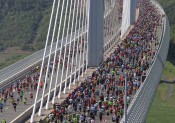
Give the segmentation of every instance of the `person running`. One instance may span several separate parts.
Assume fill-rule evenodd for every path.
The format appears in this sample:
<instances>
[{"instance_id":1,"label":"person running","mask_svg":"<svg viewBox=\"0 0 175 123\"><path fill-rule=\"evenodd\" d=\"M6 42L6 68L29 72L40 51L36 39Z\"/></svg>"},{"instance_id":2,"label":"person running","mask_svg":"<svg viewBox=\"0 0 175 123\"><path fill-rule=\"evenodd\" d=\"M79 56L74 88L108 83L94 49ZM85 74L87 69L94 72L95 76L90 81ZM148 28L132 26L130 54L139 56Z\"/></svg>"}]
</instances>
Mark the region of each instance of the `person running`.
<instances>
[{"instance_id":1,"label":"person running","mask_svg":"<svg viewBox=\"0 0 175 123\"><path fill-rule=\"evenodd\" d=\"M18 94L17 97L17 102L19 105L20 98Z\"/></svg>"},{"instance_id":2,"label":"person running","mask_svg":"<svg viewBox=\"0 0 175 123\"><path fill-rule=\"evenodd\" d=\"M101 110L99 113L99 118L101 122L102 120L103 114Z\"/></svg>"},{"instance_id":3,"label":"person running","mask_svg":"<svg viewBox=\"0 0 175 123\"><path fill-rule=\"evenodd\" d=\"M0 102L0 112L3 112L3 106L4 106L2 102Z\"/></svg>"},{"instance_id":4,"label":"person running","mask_svg":"<svg viewBox=\"0 0 175 123\"><path fill-rule=\"evenodd\" d=\"M40 118L39 123L43 123L43 120L41 119Z\"/></svg>"},{"instance_id":5,"label":"person running","mask_svg":"<svg viewBox=\"0 0 175 123\"><path fill-rule=\"evenodd\" d=\"M27 104L27 98L26 97L23 99L23 103L26 104Z\"/></svg>"},{"instance_id":6,"label":"person running","mask_svg":"<svg viewBox=\"0 0 175 123\"><path fill-rule=\"evenodd\" d=\"M112 117L112 122L115 122L116 120L116 115L114 113Z\"/></svg>"},{"instance_id":7,"label":"person running","mask_svg":"<svg viewBox=\"0 0 175 123\"><path fill-rule=\"evenodd\" d=\"M43 83L41 80L40 85L41 90L42 89L44 84Z\"/></svg>"},{"instance_id":8,"label":"person running","mask_svg":"<svg viewBox=\"0 0 175 123\"><path fill-rule=\"evenodd\" d=\"M3 99L4 98L0 97L0 103L2 103Z\"/></svg>"},{"instance_id":9,"label":"person running","mask_svg":"<svg viewBox=\"0 0 175 123\"><path fill-rule=\"evenodd\" d=\"M33 94L34 93L30 92L30 96L31 104L33 99Z\"/></svg>"},{"instance_id":10,"label":"person running","mask_svg":"<svg viewBox=\"0 0 175 123\"><path fill-rule=\"evenodd\" d=\"M16 113L16 109L17 103L16 102L13 103L14 110Z\"/></svg>"},{"instance_id":11,"label":"person running","mask_svg":"<svg viewBox=\"0 0 175 123\"><path fill-rule=\"evenodd\" d=\"M20 95L21 103L24 95L24 91L22 89L20 92Z\"/></svg>"}]
</instances>

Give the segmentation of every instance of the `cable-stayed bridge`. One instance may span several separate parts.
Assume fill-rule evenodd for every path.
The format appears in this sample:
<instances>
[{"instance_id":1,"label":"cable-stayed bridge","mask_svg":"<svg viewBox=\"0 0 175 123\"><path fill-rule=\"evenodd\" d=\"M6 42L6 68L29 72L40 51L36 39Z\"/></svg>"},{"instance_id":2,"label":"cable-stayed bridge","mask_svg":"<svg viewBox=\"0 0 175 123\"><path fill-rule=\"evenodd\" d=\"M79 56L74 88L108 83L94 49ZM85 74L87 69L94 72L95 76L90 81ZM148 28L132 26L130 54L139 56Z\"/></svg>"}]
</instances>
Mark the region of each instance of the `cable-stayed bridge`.
<instances>
[{"instance_id":1,"label":"cable-stayed bridge","mask_svg":"<svg viewBox=\"0 0 175 123\"><path fill-rule=\"evenodd\" d=\"M151 41L149 50L154 52L153 56L149 61L149 67L145 72L144 76L141 76L144 82L140 86L138 90L131 97L132 99L127 109L125 104L122 117L120 118L120 122L136 123L145 122L146 117L162 73L168 52L169 42L169 25L168 20L164 11L160 5L156 1L142 0L88 0L84 1L80 0L53 0L52 10L45 48L26 58L0 71L0 89L2 91L11 86L15 86L22 81L26 81L27 76L38 76L37 81L33 80L31 81L37 84L35 90L26 90L25 92L25 97L30 98L30 91L34 94L34 99L28 102L28 105L21 104L17 105L17 113L12 113L14 108L9 108L10 104L5 110L3 114L0 114L0 118L5 118L9 122L17 123L21 122L35 122L45 118L51 111L52 104L58 102L62 102L71 92L74 89L88 76L92 74L100 64L112 54L116 50L116 46L121 45L127 46L126 40L134 33L133 30L139 26L138 23L145 12L147 7L152 6L160 17L154 17L151 15L150 21L158 21L154 18L159 18L158 22L161 24L155 27L156 39L150 39ZM124 65L130 61L129 56L124 56ZM141 41L142 41L142 37L135 34L131 37L133 37ZM141 33L142 35L144 31L144 24L139 28L142 28ZM151 40L156 40L158 45L154 46L154 42ZM147 33L146 38L152 35ZM127 99L123 97L125 103ZM43 90L40 88L42 83ZM130 75L122 75L126 77ZM126 91L122 93L126 95ZM143 47L138 47L143 50Z\"/></svg>"}]
</instances>

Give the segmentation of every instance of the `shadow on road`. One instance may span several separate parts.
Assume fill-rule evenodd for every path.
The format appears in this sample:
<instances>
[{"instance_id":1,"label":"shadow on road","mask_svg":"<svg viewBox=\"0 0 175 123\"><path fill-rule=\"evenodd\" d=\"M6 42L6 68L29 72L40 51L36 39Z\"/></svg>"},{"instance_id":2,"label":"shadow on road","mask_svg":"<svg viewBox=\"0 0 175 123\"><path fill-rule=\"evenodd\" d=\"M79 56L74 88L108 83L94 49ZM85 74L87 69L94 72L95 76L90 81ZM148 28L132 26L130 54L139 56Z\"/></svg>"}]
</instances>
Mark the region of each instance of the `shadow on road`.
<instances>
[{"instance_id":1,"label":"shadow on road","mask_svg":"<svg viewBox=\"0 0 175 123\"><path fill-rule=\"evenodd\" d=\"M175 80L172 81L162 80L161 79L160 84L162 83L171 84L175 84Z\"/></svg>"}]
</instances>

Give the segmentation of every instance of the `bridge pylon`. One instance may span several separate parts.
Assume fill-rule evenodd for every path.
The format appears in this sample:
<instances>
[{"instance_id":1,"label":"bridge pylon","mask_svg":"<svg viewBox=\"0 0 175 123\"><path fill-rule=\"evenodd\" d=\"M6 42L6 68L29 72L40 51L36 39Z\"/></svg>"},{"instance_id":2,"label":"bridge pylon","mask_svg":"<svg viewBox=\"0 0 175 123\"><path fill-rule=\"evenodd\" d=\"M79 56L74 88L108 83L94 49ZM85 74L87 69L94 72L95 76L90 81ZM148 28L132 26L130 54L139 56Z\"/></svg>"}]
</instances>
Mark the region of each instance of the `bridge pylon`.
<instances>
[{"instance_id":1,"label":"bridge pylon","mask_svg":"<svg viewBox=\"0 0 175 123\"><path fill-rule=\"evenodd\" d=\"M89 0L88 7L88 28L87 32L88 44L88 59L87 63L88 67L96 67L103 61L103 57L104 49L103 50L104 42L103 34L104 26L104 0Z\"/></svg>"},{"instance_id":2,"label":"bridge pylon","mask_svg":"<svg viewBox=\"0 0 175 123\"><path fill-rule=\"evenodd\" d=\"M135 23L136 19L136 12L138 1L139 0L123 0L123 5L122 20L121 34L121 38L122 38L130 26L131 25Z\"/></svg>"}]
</instances>

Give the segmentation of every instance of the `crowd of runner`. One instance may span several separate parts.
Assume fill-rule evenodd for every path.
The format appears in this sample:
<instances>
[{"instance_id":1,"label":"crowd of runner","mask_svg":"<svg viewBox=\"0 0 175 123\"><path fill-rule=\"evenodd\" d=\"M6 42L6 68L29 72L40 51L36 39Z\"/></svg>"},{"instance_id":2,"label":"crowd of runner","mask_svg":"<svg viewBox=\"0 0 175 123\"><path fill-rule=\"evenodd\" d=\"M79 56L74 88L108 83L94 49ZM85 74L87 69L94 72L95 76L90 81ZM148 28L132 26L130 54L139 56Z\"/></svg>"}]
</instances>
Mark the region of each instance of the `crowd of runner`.
<instances>
[{"instance_id":1,"label":"crowd of runner","mask_svg":"<svg viewBox=\"0 0 175 123\"><path fill-rule=\"evenodd\" d=\"M6 103L8 100L16 113L17 109L18 105L25 104L23 105L31 103L32 104L34 100L33 99L35 96L35 91L37 90L38 80L40 75L39 74L40 70L40 66L35 67L37 68L31 70L33 74L31 75L27 75L24 79L14 83L8 87L2 90L0 90L0 113L3 113L3 109L8 107L7 106ZM74 57L76 57L76 54L80 55L78 54L88 47L85 41L81 39L82 40L81 42L79 38L75 43L76 44L72 43L70 50L70 57L71 57L72 57L74 53ZM65 69L65 71L68 66L70 71L72 69L70 68L76 67L75 62L72 63L71 58L70 59L68 63L69 44L68 46L67 44L67 48L65 60L65 64L64 69ZM63 64L64 52L65 48L63 47L62 53L60 61L60 68L62 68ZM53 67L53 65L54 61L51 61L50 65L49 66L49 72L48 76L49 78ZM59 62L59 58L57 58L55 62L55 71L57 70L58 62ZM47 66L46 64L43 69L44 76L46 74ZM44 83L42 80L39 84L40 84L40 90L42 90ZM104 22L112 21L109 19ZM48 85L46 82L46 90ZM73 54L73 49L75 49L74 52ZM103 24L106 25L108 24ZM75 48L72 47L74 46ZM59 55L59 50L58 53ZM105 30L107 30L106 28ZM77 44L78 42L78 46Z\"/></svg>"},{"instance_id":2,"label":"crowd of runner","mask_svg":"<svg viewBox=\"0 0 175 123\"><path fill-rule=\"evenodd\" d=\"M14 83L9 87L5 88L5 89L0 91L0 113L3 113L3 110L6 105L6 103L7 101L11 103L14 110L16 113L17 105L23 103L24 105L28 103L32 103L33 102L34 94L33 94L37 89L38 82L39 76L40 68L38 65L37 67L32 70L33 73L35 73L31 75L27 75L22 81L20 79L19 81ZM76 40L75 44L75 49L77 49L78 49L77 51L75 50L74 53L74 58L78 52L79 55L81 51L82 53L82 46L83 48L85 44L86 45L86 42L83 41L77 45L78 42ZM65 64L64 69L71 66L71 59L69 62L66 60L65 60ZM60 63L60 68L62 68L63 61L62 59L64 55L64 49L63 47ZM49 66L49 72L48 76L50 76L52 70L53 62L54 61L52 61ZM44 82L41 81L39 84L40 84L40 89L41 91L44 85ZM55 62L55 72L57 69L58 61L58 57ZM43 69L44 76L46 73L47 65L45 65ZM71 52L70 56L72 57L73 51L73 46L72 44ZM69 48L67 48L67 53L66 58L67 60L68 54L68 52ZM26 96L26 93L29 93L29 96ZM80 47L81 44L81 48L76 48L76 47ZM46 90L47 88L47 83L46 85ZM69 47L69 45L66 46ZM84 47L86 48L86 46Z\"/></svg>"},{"instance_id":3,"label":"crowd of runner","mask_svg":"<svg viewBox=\"0 0 175 123\"><path fill-rule=\"evenodd\" d=\"M5 108L6 106L6 102L9 101L14 109L15 113L16 111L17 105L19 105L21 103L26 104L30 102L32 103L33 102L34 94L36 93L34 93L37 89L38 82L40 69L40 66L38 66L30 71L35 74L29 75L27 75L24 79L14 83L8 87L0 91L0 112L3 113L4 106ZM73 55L73 53L75 58L76 56L76 54L80 54L81 51L82 53L85 47L86 50L87 46L87 42L81 39L82 40L81 42L79 38L75 43L72 43L72 45L70 49L70 57L71 57L69 61L68 60L69 54L68 56L69 50L69 45L67 45L67 49L66 53L64 69L65 69L65 71L68 66L70 71L72 69L70 68L76 67L75 62L72 63L71 59ZM64 52L65 48L63 47L62 53L60 61L60 68L62 68L63 64ZM53 66L53 62L55 61L51 61L49 67L49 71L48 77L50 76ZM57 69L58 64L59 60L59 59L58 56L55 62L55 72ZM43 69L44 76L46 74L47 66L46 64ZM44 85L44 82L41 81L39 84L40 84L40 89L42 89ZM25 93L29 93L29 97L25 95L27 94ZM46 90L47 88L47 83L46 85ZM75 48L72 47L74 46ZM59 50L58 53L59 55ZM78 42L78 46L77 44ZM73 50L74 48L75 50ZM74 51L74 53L72 52Z\"/></svg>"},{"instance_id":4,"label":"crowd of runner","mask_svg":"<svg viewBox=\"0 0 175 123\"><path fill-rule=\"evenodd\" d=\"M115 50L97 69L91 76L86 77L85 81L82 83L75 89L68 96L61 104L55 103L53 106L53 110L46 119L46 122L51 123L59 122L64 123L74 123L85 122L90 123L101 122L105 122L109 121L118 123L121 119L123 115L124 111L124 92L125 76L127 81L127 107L131 101L133 95L140 87L143 82L142 77L147 75L147 71L152 63L158 47L159 43L158 37L156 33L158 26L161 26L161 15L153 5L147 0L140 0L140 10L138 19L133 28L122 43L122 44L116 46Z\"/></svg>"},{"instance_id":5,"label":"crowd of runner","mask_svg":"<svg viewBox=\"0 0 175 123\"><path fill-rule=\"evenodd\" d=\"M127 77L127 105L129 105L133 95L143 82L142 75L146 75L146 72L151 64L157 48L159 44L158 39L156 35L156 31L157 27L161 24L160 20L161 17L155 8L149 2L149 0L140 0L140 10L138 19L133 28L125 39L122 44L118 45L115 50L97 69L91 76L87 77L85 81L78 87L60 104L55 103L53 106L53 112L49 114L47 118L47 122L55 122L55 121L67 123L68 122L76 123L81 122L86 122L93 123L97 120L102 121L107 120L107 119L117 123L119 122L123 115L124 102L123 99L125 76ZM26 104L33 101L34 96L33 94L37 87L40 67L39 66L34 70L35 74L26 77L23 81L16 82L12 86L5 89L0 92L0 113L3 113L3 109L7 101L10 101L16 113L16 106L21 103ZM25 96L25 92L30 92L30 97L29 99ZM42 89L44 83L40 81L40 88ZM86 44L84 42L78 46L78 47L82 47ZM56 69L58 64L57 64L59 60L55 61ZM71 66L70 61L65 67ZM75 51L74 57L77 52L81 52L80 48L79 51ZM46 71L47 65L44 69L45 73ZM51 61L50 66L54 63ZM50 72L52 69L50 67Z\"/></svg>"}]
</instances>

